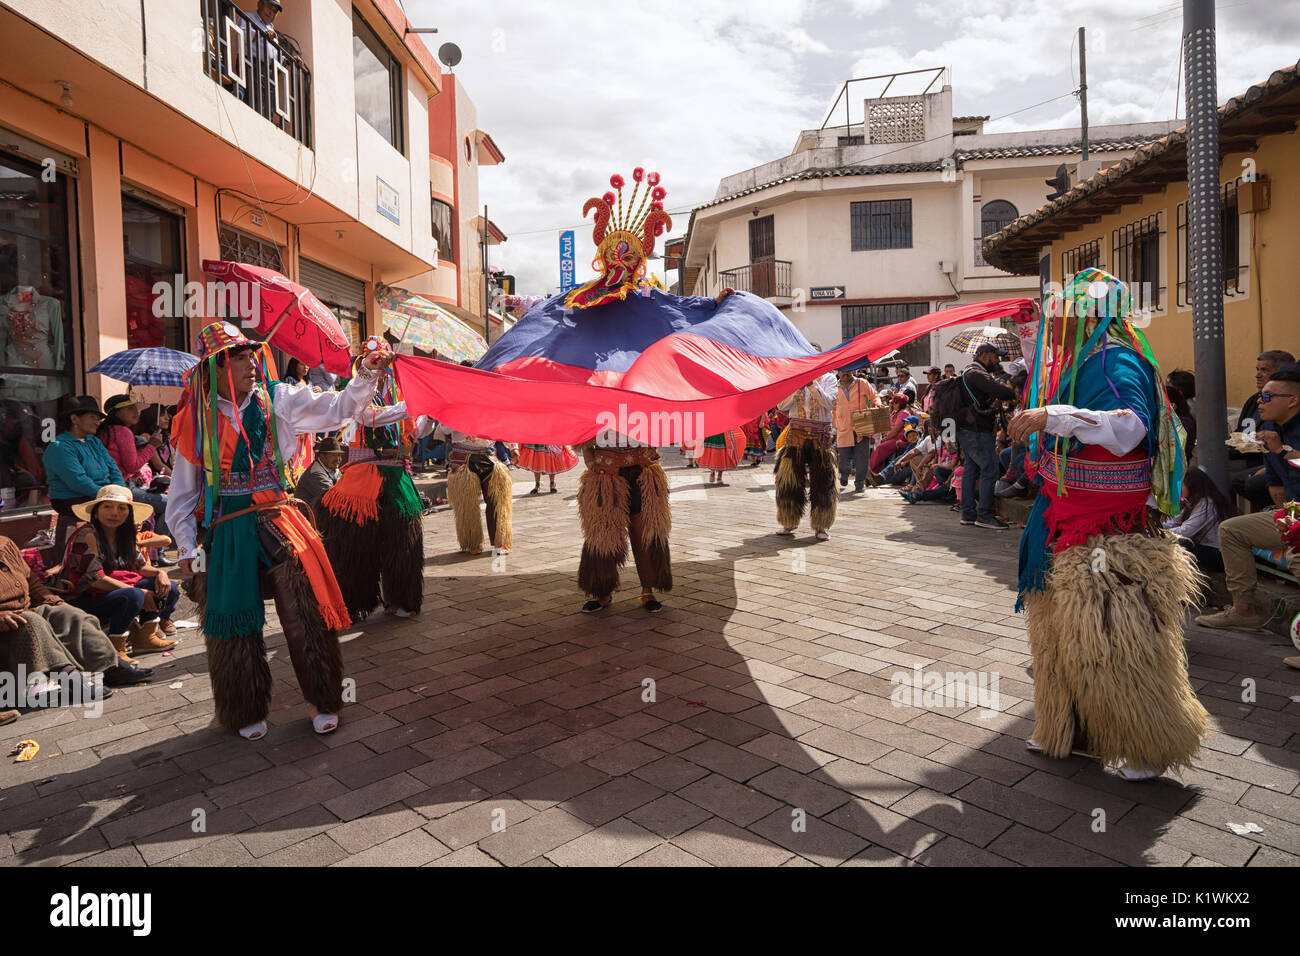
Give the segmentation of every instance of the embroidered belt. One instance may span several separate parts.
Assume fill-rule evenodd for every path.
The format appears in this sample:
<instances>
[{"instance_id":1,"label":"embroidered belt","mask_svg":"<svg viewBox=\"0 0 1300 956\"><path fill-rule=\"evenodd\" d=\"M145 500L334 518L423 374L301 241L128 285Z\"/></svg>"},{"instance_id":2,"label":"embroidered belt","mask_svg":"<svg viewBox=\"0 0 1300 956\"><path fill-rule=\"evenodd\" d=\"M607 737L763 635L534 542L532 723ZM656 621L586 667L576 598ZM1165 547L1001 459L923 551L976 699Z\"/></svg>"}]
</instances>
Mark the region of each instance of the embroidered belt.
<instances>
[{"instance_id":1,"label":"embroidered belt","mask_svg":"<svg viewBox=\"0 0 1300 956\"><path fill-rule=\"evenodd\" d=\"M349 447L348 452L348 463L369 463L379 465L402 465L406 460L399 449L393 448L386 448L377 451L369 448Z\"/></svg>"},{"instance_id":2,"label":"embroidered belt","mask_svg":"<svg viewBox=\"0 0 1300 956\"><path fill-rule=\"evenodd\" d=\"M626 448L598 446L594 451L592 470L607 473L617 472L621 468L647 465L659 460L658 450L651 447L634 447Z\"/></svg>"},{"instance_id":3,"label":"embroidered belt","mask_svg":"<svg viewBox=\"0 0 1300 956\"><path fill-rule=\"evenodd\" d=\"M1066 489L1098 492L1127 493L1149 491L1151 483L1150 461L1144 457L1139 459L1112 461L1099 461L1075 458L1067 458L1063 476ZM1059 467L1059 457L1051 452L1046 452L1042 455L1038 469L1048 484L1055 485L1053 479Z\"/></svg>"},{"instance_id":4,"label":"embroidered belt","mask_svg":"<svg viewBox=\"0 0 1300 956\"><path fill-rule=\"evenodd\" d=\"M274 468L269 466L257 466L250 477L250 472L230 472L221 474L218 485L218 492L221 496L242 495L260 491L283 490Z\"/></svg>"},{"instance_id":5,"label":"embroidered belt","mask_svg":"<svg viewBox=\"0 0 1300 956\"><path fill-rule=\"evenodd\" d=\"M833 424L827 421L819 421L802 418L791 418L789 424L789 433L786 440L788 445L791 441L806 439L822 442L829 442L832 436Z\"/></svg>"},{"instance_id":6,"label":"embroidered belt","mask_svg":"<svg viewBox=\"0 0 1300 956\"><path fill-rule=\"evenodd\" d=\"M466 465L472 455L479 455L493 457L494 447L490 445L477 445L461 442L453 442L452 447L448 455L447 462L449 471L458 469Z\"/></svg>"}]
</instances>

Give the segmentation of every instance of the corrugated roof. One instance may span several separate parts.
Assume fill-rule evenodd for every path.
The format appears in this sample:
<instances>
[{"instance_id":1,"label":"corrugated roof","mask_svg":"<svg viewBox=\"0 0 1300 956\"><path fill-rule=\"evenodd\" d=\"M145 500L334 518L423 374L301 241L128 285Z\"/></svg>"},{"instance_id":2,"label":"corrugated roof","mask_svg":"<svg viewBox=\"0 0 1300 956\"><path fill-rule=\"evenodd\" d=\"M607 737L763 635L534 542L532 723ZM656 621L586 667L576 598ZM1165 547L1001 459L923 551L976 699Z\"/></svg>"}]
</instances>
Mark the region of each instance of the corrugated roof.
<instances>
[{"instance_id":1,"label":"corrugated roof","mask_svg":"<svg viewBox=\"0 0 1300 956\"><path fill-rule=\"evenodd\" d=\"M1017 219L983 243L983 255L987 262L1007 271L1029 274L1037 273L1040 249L1050 231L1050 221L1073 207L1090 205L1093 197L1103 198L1107 190L1127 181L1133 181L1133 202L1144 192L1155 191L1179 177L1178 159L1185 156L1187 132L1184 126L1140 148L1132 155L1080 182L1062 196ZM1283 132L1300 120L1300 98L1292 101L1293 110L1283 114L1248 116L1254 109L1280 100L1300 87L1300 61L1293 65L1275 72L1266 80L1227 102L1218 110L1221 142L1232 136L1265 135L1269 132ZM1139 187L1135 173L1162 160L1170 167L1160 175L1144 177ZM1185 166L1180 173L1185 178Z\"/></svg>"},{"instance_id":2,"label":"corrugated roof","mask_svg":"<svg viewBox=\"0 0 1300 956\"><path fill-rule=\"evenodd\" d=\"M1037 144L991 147L978 147L958 150L956 156L962 160L1018 158L1063 155L1081 152L1082 139L1058 144ZM1150 135L1134 135L1089 143L1089 152L1107 152L1129 150L1154 142L1158 137Z\"/></svg>"},{"instance_id":3,"label":"corrugated roof","mask_svg":"<svg viewBox=\"0 0 1300 956\"><path fill-rule=\"evenodd\" d=\"M940 171L944 168L941 160L920 163L904 163L813 168L763 183L714 200L697 207L696 210L707 208L790 182L863 175L877 175Z\"/></svg>"}]
</instances>

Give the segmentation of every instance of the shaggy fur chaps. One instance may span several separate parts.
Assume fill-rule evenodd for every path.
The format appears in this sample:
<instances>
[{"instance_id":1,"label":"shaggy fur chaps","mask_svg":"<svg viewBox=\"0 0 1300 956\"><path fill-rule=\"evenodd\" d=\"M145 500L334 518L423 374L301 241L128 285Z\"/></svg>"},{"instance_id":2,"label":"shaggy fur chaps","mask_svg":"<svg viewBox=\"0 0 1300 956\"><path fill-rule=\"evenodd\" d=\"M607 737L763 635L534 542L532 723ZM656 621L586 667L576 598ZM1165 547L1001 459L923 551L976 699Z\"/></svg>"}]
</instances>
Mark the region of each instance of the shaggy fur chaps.
<instances>
[{"instance_id":1,"label":"shaggy fur chaps","mask_svg":"<svg viewBox=\"0 0 1300 956\"><path fill-rule=\"evenodd\" d=\"M1204 581L1192 556L1171 537L1130 534L1097 537L1054 554L1045 591L1026 596L1027 627L1034 668L1036 725L1033 737L1050 757L1065 757L1070 753L1078 729L1090 750L1106 764L1125 764L1159 771L1188 766L1210 728L1208 716L1189 684L1183 634L1184 615Z\"/></svg>"}]
</instances>

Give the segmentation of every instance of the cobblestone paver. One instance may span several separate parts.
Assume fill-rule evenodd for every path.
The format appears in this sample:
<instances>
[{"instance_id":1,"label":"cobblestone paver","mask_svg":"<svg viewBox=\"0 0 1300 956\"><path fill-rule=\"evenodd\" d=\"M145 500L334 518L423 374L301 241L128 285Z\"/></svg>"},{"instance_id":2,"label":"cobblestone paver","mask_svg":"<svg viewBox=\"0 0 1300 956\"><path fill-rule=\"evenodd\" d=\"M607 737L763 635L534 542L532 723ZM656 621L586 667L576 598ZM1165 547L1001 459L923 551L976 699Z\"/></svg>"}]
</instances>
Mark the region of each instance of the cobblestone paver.
<instances>
[{"instance_id":1,"label":"cobblestone paver","mask_svg":"<svg viewBox=\"0 0 1300 956\"><path fill-rule=\"evenodd\" d=\"M1300 865L1300 676L1281 665L1290 647L1276 635L1187 630L1191 678L1215 726L1193 769L1179 776L1131 785L1084 758L1054 761L1026 752L1023 742L1032 729L1032 675L1022 619L1013 613L1017 534L961 527L945 506L908 506L888 490L844 496L830 542L776 537L771 465L731 472L720 488L672 458L674 588L658 616L642 611L630 566L612 607L598 615L579 614L576 472L560 477L558 495L528 496L532 481L517 472L514 554L473 558L456 553L450 513L426 518L426 600L418 619L372 617L344 635L346 673L357 689L336 734L313 735L278 630L268 638L275 689L270 733L260 742L242 742L214 725L201 637L192 629L148 686L119 690L96 719L70 708L26 715L3 731L3 748L30 736L42 744L36 761L0 764L0 865L833 865ZM930 701L901 686L916 672L935 674L952 693ZM996 677L996 699L973 697L975 683Z\"/></svg>"}]
</instances>

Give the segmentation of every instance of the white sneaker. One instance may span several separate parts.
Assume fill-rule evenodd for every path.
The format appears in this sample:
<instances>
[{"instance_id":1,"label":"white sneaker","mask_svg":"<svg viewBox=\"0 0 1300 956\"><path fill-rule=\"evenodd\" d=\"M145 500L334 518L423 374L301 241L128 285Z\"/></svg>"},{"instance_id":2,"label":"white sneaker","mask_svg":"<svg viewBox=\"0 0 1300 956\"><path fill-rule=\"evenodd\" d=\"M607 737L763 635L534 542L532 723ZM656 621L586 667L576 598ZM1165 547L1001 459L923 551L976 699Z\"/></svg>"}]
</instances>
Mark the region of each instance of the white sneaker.
<instances>
[{"instance_id":1,"label":"white sneaker","mask_svg":"<svg viewBox=\"0 0 1300 956\"><path fill-rule=\"evenodd\" d=\"M1124 779L1128 781L1140 781L1155 778L1161 776L1157 772L1148 768L1133 768L1126 764L1116 768L1119 775Z\"/></svg>"},{"instance_id":2,"label":"white sneaker","mask_svg":"<svg viewBox=\"0 0 1300 956\"><path fill-rule=\"evenodd\" d=\"M815 536L817 540L825 541L829 539L829 534L825 530L817 531Z\"/></svg>"}]
</instances>

